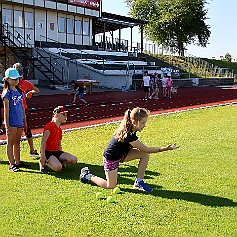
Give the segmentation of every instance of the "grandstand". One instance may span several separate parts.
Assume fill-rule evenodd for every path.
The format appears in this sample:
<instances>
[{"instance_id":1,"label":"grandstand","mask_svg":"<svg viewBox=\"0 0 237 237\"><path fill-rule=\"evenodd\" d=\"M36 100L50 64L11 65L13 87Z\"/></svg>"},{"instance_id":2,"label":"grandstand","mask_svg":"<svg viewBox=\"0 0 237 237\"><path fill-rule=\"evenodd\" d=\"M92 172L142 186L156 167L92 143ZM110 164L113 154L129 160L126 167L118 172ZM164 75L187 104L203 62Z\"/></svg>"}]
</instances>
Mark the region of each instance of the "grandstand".
<instances>
[{"instance_id":1,"label":"grandstand","mask_svg":"<svg viewBox=\"0 0 237 237\"><path fill-rule=\"evenodd\" d=\"M88 0L87 2L67 0L23 0L19 1L13 0L4 0L0 2L1 15L0 28L2 37L0 39L0 69L3 75L5 70L16 62L22 63L24 70L24 74L27 78L33 80L42 86L63 85L68 84L72 79L77 80L86 77L99 82L100 86L120 89L125 87L127 90L134 89L142 81L143 70L148 70L150 75L156 71L161 75L166 68L171 72L175 83L180 86L202 85L209 82L201 83L201 80L195 80L204 76L210 76L206 64L199 64L198 68L203 70L192 70L191 64L196 65L196 61L193 62L172 57L159 57L146 49L151 47L144 47L143 37L143 27L146 22L138 20L125 16L121 16L111 13L102 12L100 0ZM132 42L132 28L140 26L141 32L141 43ZM121 30L125 28L131 28L131 35L130 40L121 38ZM233 83L233 73L227 73L232 80L226 80L219 83ZM119 30L119 38L113 38L113 32ZM110 31L111 37L105 35ZM227 76L226 72L221 76Z\"/></svg>"}]
</instances>

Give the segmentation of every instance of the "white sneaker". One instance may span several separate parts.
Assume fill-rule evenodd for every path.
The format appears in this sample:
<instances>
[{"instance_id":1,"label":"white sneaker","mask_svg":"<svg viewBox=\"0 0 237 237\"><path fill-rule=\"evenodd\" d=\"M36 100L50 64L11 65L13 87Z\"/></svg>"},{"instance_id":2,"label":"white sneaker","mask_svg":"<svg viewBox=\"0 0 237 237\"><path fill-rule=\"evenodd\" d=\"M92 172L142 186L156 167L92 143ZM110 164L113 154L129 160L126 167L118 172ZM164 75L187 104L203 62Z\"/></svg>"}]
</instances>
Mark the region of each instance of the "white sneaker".
<instances>
[{"instance_id":1,"label":"white sneaker","mask_svg":"<svg viewBox=\"0 0 237 237\"><path fill-rule=\"evenodd\" d=\"M39 168L41 173L47 173L47 171L46 167L42 165L40 161L39 162Z\"/></svg>"},{"instance_id":2,"label":"white sneaker","mask_svg":"<svg viewBox=\"0 0 237 237\"><path fill-rule=\"evenodd\" d=\"M153 191L153 189L146 185L144 181L142 180L140 181L135 181L134 185L133 186L134 189L137 189L142 191L149 192Z\"/></svg>"},{"instance_id":3,"label":"white sneaker","mask_svg":"<svg viewBox=\"0 0 237 237\"><path fill-rule=\"evenodd\" d=\"M82 183L88 183L89 179L88 176L91 176L91 174L88 167L85 167L81 169L80 180Z\"/></svg>"}]
</instances>

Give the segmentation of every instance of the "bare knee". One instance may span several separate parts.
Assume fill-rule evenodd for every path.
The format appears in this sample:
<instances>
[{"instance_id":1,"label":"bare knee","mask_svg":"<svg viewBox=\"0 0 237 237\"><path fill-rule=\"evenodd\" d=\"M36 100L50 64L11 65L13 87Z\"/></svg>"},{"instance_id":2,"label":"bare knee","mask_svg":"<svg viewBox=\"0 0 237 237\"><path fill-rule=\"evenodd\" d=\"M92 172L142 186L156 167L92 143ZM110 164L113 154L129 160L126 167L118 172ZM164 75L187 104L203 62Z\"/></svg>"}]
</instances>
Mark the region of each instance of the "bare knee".
<instances>
[{"instance_id":1,"label":"bare knee","mask_svg":"<svg viewBox=\"0 0 237 237\"><path fill-rule=\"evenodd\" d=\"M142 151L141 158L142 159L149 159L149 153L143 152Z\"/></svg>"},{"instance_id":2,"label":"bare knee","mask_svg":"<svg viewBox=\"0 0 237 237\"><path fill-rule=\"evenodd\" d=\"M114 189L117 185L117 181L113 182L108 182L107 180L107 183L106 188L109 189Z\"/></svg>"},{"instance_id":3,"label":"bare knee","mask_svg":"<svg viewBox=\"0 0 237 237\"><path fill-rule=\"evenodd\" d=\"M73 164L77 164L77 157L73 155L69 154L68 156L64 157L63 156L60 160L60 162L64 163Z\"/></svg>"},{"instance_id":4,"label":"bare knee","mask_svg":"<svg viewBox=\"0 0 237 237\"><path fill-rule=\"evenodd\" d=\"M53 167L52 166L52 170L54 170L56 172L60 172L62 170L62 166L63 165L59 164L57 165Z\"/></svg>"},{"instance_id":5,"label":"bare knee","mask_svg":"<svg viewBox=\"0 0 237 237\"><path fill-rule=\"evenodd\" d=\"M108 185L107 183L107 189L113 189L118 185L116 184L112 184Z\"/></svg>"},{"instance_id":6,"label":"bare knee","mask_svg":"<svg viewBox=\"0 0 237 237\"><path fill-rule=\"evenodd\" d=\"M73 164L77 164L77 157L73 156L70 163Z\"/></svg>"}]
</instances>

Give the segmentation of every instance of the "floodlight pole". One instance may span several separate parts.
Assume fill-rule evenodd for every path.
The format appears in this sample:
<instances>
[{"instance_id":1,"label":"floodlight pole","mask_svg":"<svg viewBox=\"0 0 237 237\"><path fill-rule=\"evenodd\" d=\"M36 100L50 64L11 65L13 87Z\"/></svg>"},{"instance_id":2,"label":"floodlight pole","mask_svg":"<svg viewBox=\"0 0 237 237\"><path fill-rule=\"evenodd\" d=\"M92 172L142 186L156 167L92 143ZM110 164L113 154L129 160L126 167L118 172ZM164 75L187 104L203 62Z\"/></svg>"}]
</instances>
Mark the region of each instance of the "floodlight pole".
<instances>
[{"instance_id":1,"label":"floodlight pole","mask_svg":"<svg viewBox=\"0 0 237 237\"><path fill-rule=\"evenodd\" d=\"M143 29L143 25L141 25L141 53L143 53L143 32L144 34Z\"/></svg>"},{"instance_id":2,"label":"floodlight pole","mask_svg":"<svg viewBox=\"0 0 237 237\"><path fill-rule=\"evenodd\" d=\"M106 26L104 21L103 25L104 29L102 30L104 31L103 34L103 50L105 50L106 46L105 45L105 41L106 37L105 34Z\"/></svg>"},{"instance_id":3,"label":"floodlight pole","mask_svg":"<svg viewBox=\"0 0 237 237\"><path fill-rule=\"evenodd\" d=\"M118 44L119 48L119 51L121 51L121 24L119 27L119 46Z\"/></svg>"}]
</instances>

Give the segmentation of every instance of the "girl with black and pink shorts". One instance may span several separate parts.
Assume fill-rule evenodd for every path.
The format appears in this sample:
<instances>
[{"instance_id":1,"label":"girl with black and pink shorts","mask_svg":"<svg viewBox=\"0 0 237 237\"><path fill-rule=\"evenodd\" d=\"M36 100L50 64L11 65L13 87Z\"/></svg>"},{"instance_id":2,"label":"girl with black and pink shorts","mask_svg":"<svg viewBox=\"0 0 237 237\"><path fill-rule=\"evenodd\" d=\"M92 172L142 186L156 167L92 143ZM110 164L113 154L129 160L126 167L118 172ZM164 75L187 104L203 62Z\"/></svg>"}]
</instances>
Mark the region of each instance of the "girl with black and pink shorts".
<instances>
[{"instance_id":1,"label":"girl with black and pink shorts","mask_svg":"<svg viewBox=\"0 0 237 237\"><path fill-rule=\"evenodd\" d=\"M175 146L168 145L165 147L148 147L143 144L138 138L136 134L137 132L141 132L145 126L149 115L149 111L143 108L135 108L132 110L129 109L125 112L124 117L119 126L115 131L113 136L105 149L103 154L104 160L104 168L106 179L101 178L97 176L91 174L88 167L84 167L81 171L80 179L82 183L87 183L89 180L101 187L109 189L113 189L117 186L118 170L120 163L127 162L137 159L139 160L137 177L134 183L133 188L148 192L152 191L151 187L147 186L143 180L148 163L149 159L149 153L155 153L175 149Z\"/></svg>"}]
</instances>

